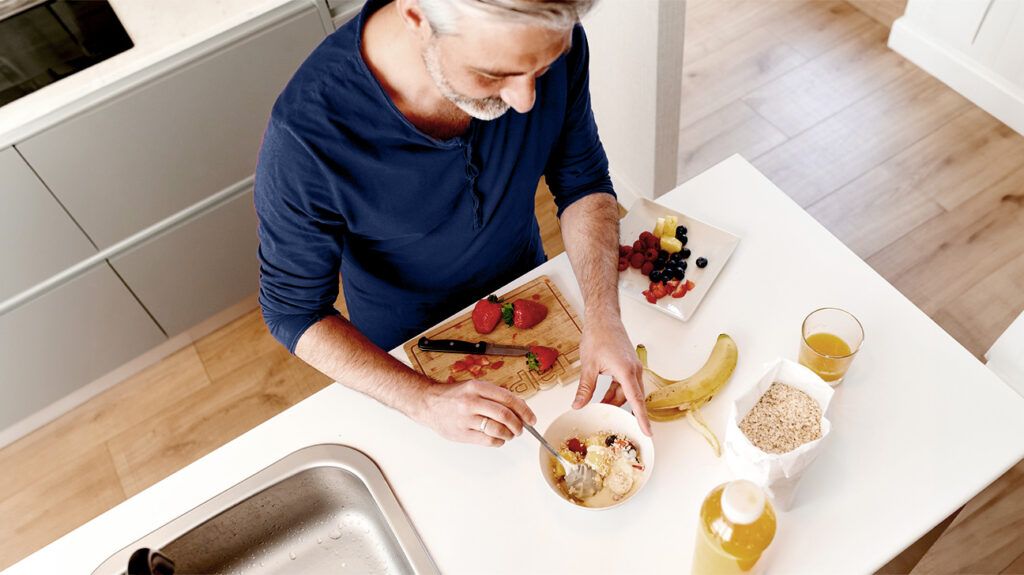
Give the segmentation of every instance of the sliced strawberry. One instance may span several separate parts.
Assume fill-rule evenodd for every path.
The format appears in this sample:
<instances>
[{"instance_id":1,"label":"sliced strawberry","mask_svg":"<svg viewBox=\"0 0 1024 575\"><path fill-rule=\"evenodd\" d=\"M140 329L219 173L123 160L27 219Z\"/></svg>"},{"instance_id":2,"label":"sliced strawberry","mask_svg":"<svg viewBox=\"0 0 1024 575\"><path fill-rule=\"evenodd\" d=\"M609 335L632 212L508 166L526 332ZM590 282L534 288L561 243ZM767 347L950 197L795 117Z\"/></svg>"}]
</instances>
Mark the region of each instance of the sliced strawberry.
<instances>
[{"instance_id":1,"label":"sliced strawberry","mask_svg":"<svg viewBox=\"0 0 1024 575\"><path fill-rule=\"evenodd\" d=\"M453 363L450 367L450 371L453 373L457 373L461 372L466 371L467 365L465 361L460 360Z\"/></svg>"},{"instance_id":2,"label":"sliced strawberry","mask_svg":"<svg viewBox=\"0 0 1024 575\"><path fill-rule=\"evenodd\" d=\"M475 366L470 366L468 370L471 375L475 378L482 376L484 371L484 368L480 366L474 365Z\"/></svg>"},{"instance_id":3,"label":"sliced strawberry","mask_svg":"<svg viewBox=\"0 0 1024 575\"><path fill-rule=\"evenodd\" d=\"M585 445L577 438L573 437L566 441L566 447L571 451L577 454L582 458L586 458L587 449Z\"/></svg>"},{"instance_id":4,"label":"sliced strawberry","mask_svg":"<svg viewBox=\"0 0 1024 575\"><path fill-rule=\"evenodd\" d=\"M495 361L490 364L490 368L494 370L500 369L504 364L504 360L498 360L500 361Z\"/></svg>"},{"instance_id":5,"label":"sliced strawberry","mask_svg":"<svg viewBox=\"0 0 1024 575\"><path fill-rule=\"evenodd\" d=\"M673 279L666 282L665 281L666 285L668 291L674 291L681 282L678 280Z\"/></svg>"},{"instance_id":6,"label":"sliced strawberry","mask_svg":"<svg viewBox=\"0 0 1024 575\"><path fill-rule=\"evenodd\" d=\"M457 381L454 376L449 375L446 381L446 383L451 384L458 382Z\"/></svg>"},{"instance_id":7,"label":"sliced strawberry","mask_svg":"<svg viewBox=\"0 0 1024 575\"><path fill-rule=\"evenodd\" d=\"M487 357L481 356L479 360L479 365L486 366L490 365L490 361Z\"/></svg>"},{"instance_id":8,"label":"sliced strawberry","mask_svg":"<svg viewBox=\"0 0 1024 575\"><path fill-rule=\"evenodd\" d=\"M500 300L495 295L490 295L488 298L479 300L476 304L472 312L472 318L474 326L477 332L481 334L488 334L492 332L501 320L502 316Z\"/></svg>"},{"instance_id":9,"label":"sliced strawberry","mask_svg":"<svg viewBox=\"0 0 1024 575\"><path fill-rule=\"evenodd\" d=\"M529 329L541 322L548 314L548 308L540 302L522 299L519 299L511 304L504 304L502 312L505 323L520 329Z\"/></svg>"},{"instance_id":10,"label":"sliced strawberry","mask_svg":"<svg viewBox=\"0 0 1024 575\"><path fill-rule=\"evenodd\" d=\"M695 285L692 281L688 280L685 282L681 282L671 295L675 298L680 298L686 295L686 293L690 291L694 288Z\"/></svg>"},{"instance_id":11,"label":"sliced strawberry","mask_svg":"<svg viewBox=\"0 0 1024 575\"><path fill-rule=\"evenodd\" d=\"M650 290L644 290L642 293L645 297L649 303L655 304L657 303L657 299Z\"/></svg>"},{"instance_id":12,"label":"sliced strawberry","mask_svg":"<svg viewBox=\"0 0 1024 575\"><path fill-rule=\"evenodd\" d=\"M651 293L656 299L660 299L668 294L667 288L663 282L657 282L651 284L650 289Z\"/></svg>"},{"instance_id":13,"label":"sliced strawberry","mask_svg":"<svg viewBox=\"0 0 1024 575\"><path fill-rule=\"evenodd\" d=\"M526 357L527 359L527 365L529 369L543 373L550 369L557 359L559 354L558 350L553 348L533 345L529 348L530 350Z\"/></svg>"}]
</instances>

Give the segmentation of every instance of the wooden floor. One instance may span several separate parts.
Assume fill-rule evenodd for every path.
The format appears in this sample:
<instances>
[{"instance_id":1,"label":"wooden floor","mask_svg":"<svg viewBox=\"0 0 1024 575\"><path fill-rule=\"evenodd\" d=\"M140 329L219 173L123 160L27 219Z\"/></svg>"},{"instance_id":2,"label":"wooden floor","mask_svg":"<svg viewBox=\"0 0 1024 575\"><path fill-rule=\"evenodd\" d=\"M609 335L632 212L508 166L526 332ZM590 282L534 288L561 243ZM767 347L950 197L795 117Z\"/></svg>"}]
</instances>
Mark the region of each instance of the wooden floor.
<instances>
[{"instance_id":1,"label":"wooden floor","mask_svg":"<svg viewBox=\"0 0 1024 575\"><path fill-rule=\"evenodd\" d=\"M683 181L739 151L973 353L980 356L1024 306L1024 139L884 46L888 30L880 23L901 13L900 0L855 0L865 13L844 2L820 0L689 0L687 14L679 180ZM325 386L327 379L289 355L271 339L255 310L177 353L0 452L0 569L10 564ZM895 573L1024 573L1024 465L1018 465L948 520L881 571ZM546 249L551 256L562 251L553 206L542 187L536 205Z\"/></svg>"}]
</instances>

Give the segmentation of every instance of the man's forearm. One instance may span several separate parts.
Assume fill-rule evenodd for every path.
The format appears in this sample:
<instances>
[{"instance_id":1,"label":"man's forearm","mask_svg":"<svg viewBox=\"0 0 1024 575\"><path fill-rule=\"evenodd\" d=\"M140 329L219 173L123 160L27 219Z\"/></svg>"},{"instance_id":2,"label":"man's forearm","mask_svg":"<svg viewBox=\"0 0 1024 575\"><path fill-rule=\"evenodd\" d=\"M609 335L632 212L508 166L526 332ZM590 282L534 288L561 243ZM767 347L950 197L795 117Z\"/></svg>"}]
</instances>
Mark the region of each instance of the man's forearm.
<instances>
[{"instance_id":1,"label":"man's forearm","mask_svg":"<svg viewBox=\"0 0 1024 575\"><path fill-rule=\"evenodd\" d=\"M611 194L595 193L578 200L565 209L561 217L562 235L566 250L583 296L586 316L591 317L608 317L608 313L618 318L619 308L617 285L618 278L617 261L619 230L619 208L616 200Z\"/></svg>"},{"instance_id":2,"label":"man's forearm","mask_svg":"<svg viewBox=\"0 0 1024 575\"><path fill-rule=\"evenodd\" d=\"M330 316L309 327L296 344L295 355L334 380L399 410L415 420L422 406L422 391L432 383L429 379L406 366L373 344L347 320L338 316Z\"/></svg>"}]
</instances>

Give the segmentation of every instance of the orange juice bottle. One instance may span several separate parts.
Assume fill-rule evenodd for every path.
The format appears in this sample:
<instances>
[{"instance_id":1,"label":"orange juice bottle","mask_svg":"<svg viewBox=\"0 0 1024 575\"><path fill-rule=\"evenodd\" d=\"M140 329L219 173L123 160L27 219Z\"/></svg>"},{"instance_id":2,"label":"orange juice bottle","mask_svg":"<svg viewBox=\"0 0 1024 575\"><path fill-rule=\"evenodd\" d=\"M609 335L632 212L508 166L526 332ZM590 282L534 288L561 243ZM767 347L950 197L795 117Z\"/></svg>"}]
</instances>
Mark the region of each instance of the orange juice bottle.
<instances>
[{"instance_id":1,"label":"orange juice bottle","mask_svg":"<svg viewBox=\"0 0 1024 575\"><path fill-rule=\"evenodd\" d=\"M754 572L755 565L773 540L776 529L776 520L773 508L762 489L751 481L737 480L717 486L705 499L702 506L692 569L693 575L717 575L748 574Z\"/></svg>"}]
</instances>

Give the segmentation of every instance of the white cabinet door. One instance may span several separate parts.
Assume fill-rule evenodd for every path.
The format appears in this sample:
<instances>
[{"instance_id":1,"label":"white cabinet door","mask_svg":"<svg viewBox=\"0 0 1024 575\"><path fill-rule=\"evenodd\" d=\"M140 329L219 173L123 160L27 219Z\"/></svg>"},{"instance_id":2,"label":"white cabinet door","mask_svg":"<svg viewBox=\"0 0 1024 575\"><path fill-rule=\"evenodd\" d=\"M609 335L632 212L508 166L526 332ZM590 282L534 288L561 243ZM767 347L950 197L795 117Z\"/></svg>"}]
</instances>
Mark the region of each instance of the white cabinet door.
<instances>
[{"instance_id":1,"label":"white cabinet door","mask_svg":"<svg viewBox=\"0 0 1024 575\"><path fill-rule=\"evenodd\" d=\"M25 290L96 252L92 245L13 148L0 149L0 302Z\"/></svg>"},{"instance_id":2,"label":"white cabinet door","mask_svg":"<svg viewBox=\"0 0 1024 575\"><path fill-rule=\"evenodd\" d=\"M167 232L112 260L111 264L170 337L178 334L257 291L258 277L256 217L251 189L212 211Z\"/></svg>"},{"instance_id":3,"label":"white cabinet door","mask_svg":"<svg viewBox=\"0 0 1024 575\"><path fill-rule=\"evenodd\" d=\"M165 337L128 290L105 263L67 284L0 317L0 398L0 429L8 427L164 341Z\"/></svg>"},{"instance_id":4,"label":"white cabinet door","mask_svg":"<svg viewBox=\"0 0 1024 575\"><path fill-rule=\"evenodd\" d=\"M299 65L327 33L314 2L301 2L302 10L279 21L263 22L261 18L244 26L254 28L237 39L223 40L183 63L174 69L35 136L18 145L25 158L101 250L253 174L260 142L274 101Z\"/></svg>"}]
</instances>

